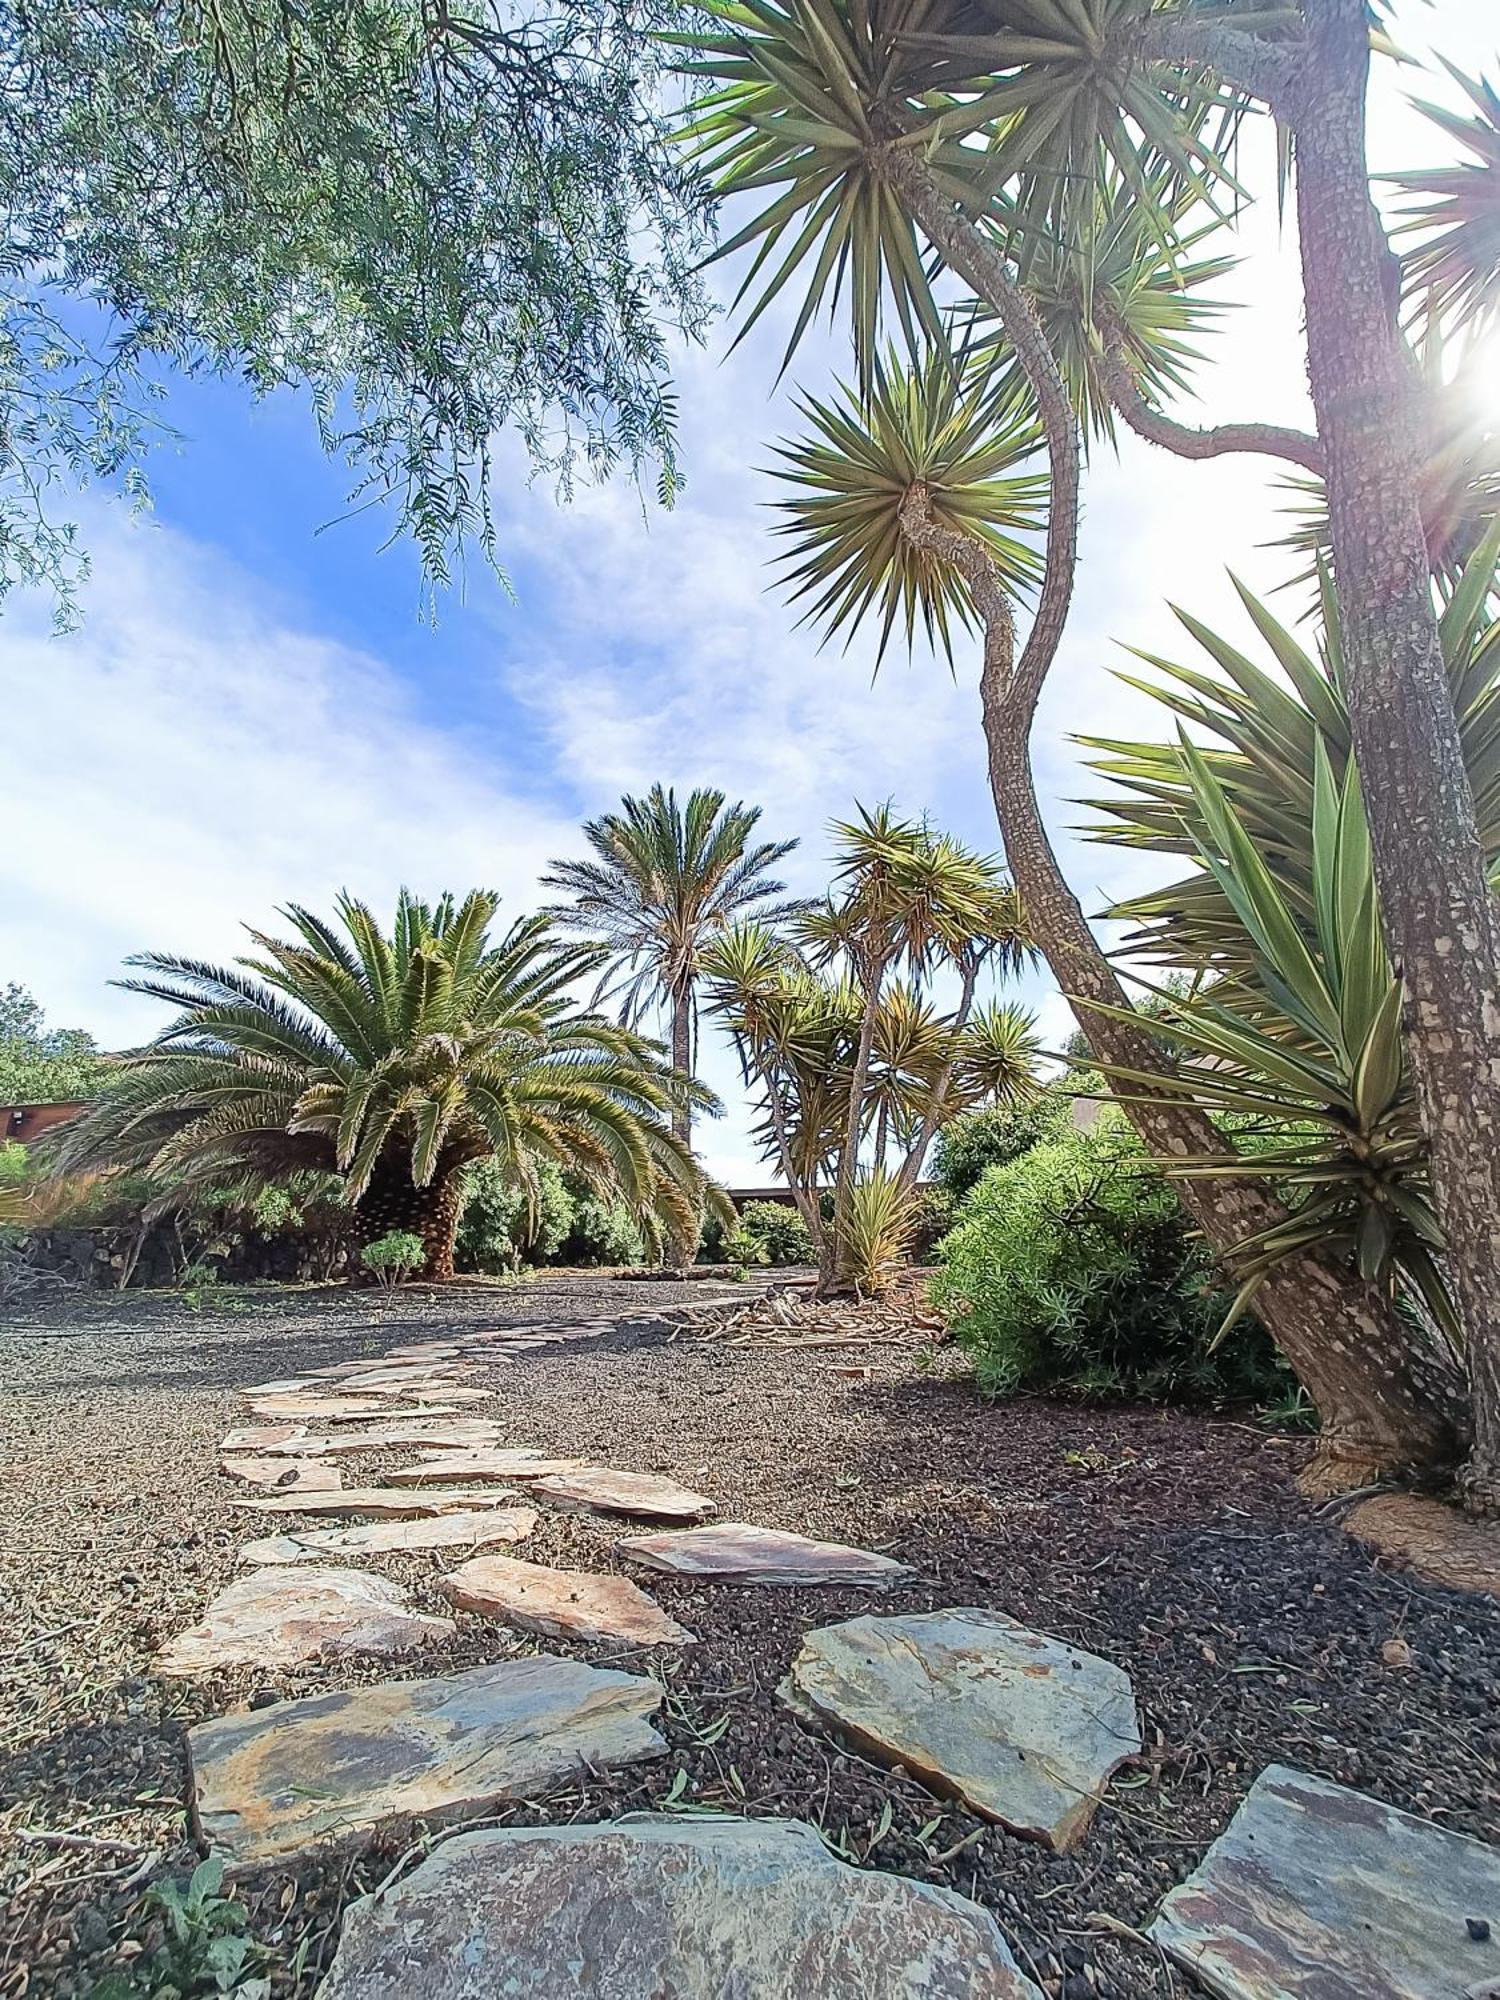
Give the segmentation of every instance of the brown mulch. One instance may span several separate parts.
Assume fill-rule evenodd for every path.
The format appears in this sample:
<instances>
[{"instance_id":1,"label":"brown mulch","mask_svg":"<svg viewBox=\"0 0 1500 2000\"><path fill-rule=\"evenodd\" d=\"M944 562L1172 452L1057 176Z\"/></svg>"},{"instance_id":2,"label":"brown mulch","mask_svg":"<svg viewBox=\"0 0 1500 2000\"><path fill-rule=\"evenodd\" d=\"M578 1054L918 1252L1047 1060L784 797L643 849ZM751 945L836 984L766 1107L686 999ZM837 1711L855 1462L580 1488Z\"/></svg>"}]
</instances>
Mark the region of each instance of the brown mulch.
<instances>
[{"instance_id":1,"label":"brown mulch","mask_svg":"<svg viewBox=\"0 0 1500 2000\"><path fill-rule=\"evenodd\" d=\"M1187 1984L1138 1938L1164 1892L1190 1870L1266 1763L1288 1761L1486 1839L1500 1823L1500 1605L1388 1569L1292 1487L1306 1444L1255 1424L1188 1413L979 1402L947 1352L916 1341L839 1351L706 1340L659 1322L541 1350L494 1372L509 1441L671 1474L718 1497L723 1514L888 1550L917 1567L920 1581L897 1592L756 1590L647 1578L649 1589L702 1642L679 1659L577 1646L578 1656L663 1677L666 1759L496 1813L508 1823L586 1819L664 1804L792 1815L817 1823L846 1857L950 1886L986 1904L1045 1990L1064 1999L1187 1993ZM675 1309L684 1289L577 1276L498 1289L371 1296L268 1291L205 1305L141 1295L53 1302L0 1338L0 1446L9 1464L0 1511L0 1996L78 1996L151 1937L140 1901L151 1871L180 1874L194 1861L183 1819L183 1728L229 1708L390 1675L391 1665L228 1674L187 1686L153 1676L152 1653L234 1575L237 1544L264 1529L216 1470L219 1438L244 1413L236 1386L443 1333ZM1133 1674L1149 1747L1117 1780L1088 1837L1066 1858L1010 1836L794 1722L774 1690L808 1628L869 1610L988 1605L1117 1661ZM425 1831L403 1826L358 1858L330 1855L259 1878L242 1890L282 1996L310 1996L333 1951L342 1903L381 1881ZM522 1553L544 1562L609 1569L618 1530L584 1515L547 1513ZM466 1615L456 1644L400 1663L411 1676L479 1664L534 1647ZM452 1558L442 1553L379 1560L427 1608L448 1611L434 1584Z\"/></svg>"}]
</instances>

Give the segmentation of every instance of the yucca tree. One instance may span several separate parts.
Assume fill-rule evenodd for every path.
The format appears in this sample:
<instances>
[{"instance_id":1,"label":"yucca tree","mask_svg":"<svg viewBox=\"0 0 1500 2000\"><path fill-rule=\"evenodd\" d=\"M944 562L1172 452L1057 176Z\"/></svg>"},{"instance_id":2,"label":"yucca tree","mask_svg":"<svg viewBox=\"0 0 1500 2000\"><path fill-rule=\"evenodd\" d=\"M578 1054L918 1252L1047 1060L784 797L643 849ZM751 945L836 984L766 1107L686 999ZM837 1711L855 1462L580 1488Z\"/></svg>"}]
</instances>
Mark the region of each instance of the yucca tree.
<instances>
[{"instance_id":1,"label":"yucca tree","mask_svg":"<svg viewBox=\"0 0 1500 2000\"><path fill-rule=\"evenodd\" d=\"M888 449L889 426L871 424L846 458L840 492L861 481L863 504L831 516L798 496L783 513L797 577L818 566L834 574L865 563L877 588L858 601L833 600L824 623L835 632L893 587L921 610L906 630L977 626L983 634L981 694L992 790L1007 858L1032 938L1046 957L1065 994L1082 1004L1082 1023L1097 1059L1140 1078L1161 1077L1158 1091L1138 1080L1129 1114L1151 1149L1162 1156L1202 1157L1222 1151L1219 1135L1200 1107L1177 1089L1161 1042L1136 1015L1059 868L1039 811L1024 730L1013 726L1017 663L1014 588L980 535L935 514L924 481L909 474L910 455ZM1333 1484L1366 1478L1372 1468L1451 1465L1456 1447L1452 1397L1433 1390L1426 1361L1386 1293L1327 1255L1309 1254L1279 1263L1262 1283L1258 1308L1316 1401L1325 1427L1318 1476ZM1180 1197L1212 1247L1232 1267L1241 1248L1281 1219L1281 1207L1254 1177L1184 1182ZM1358 1344L1330 1332L1333 1325L1358 1327Z\"/></svg>"},{"instance_id":2,"label":"yucca tree","mask_svg":"<svg viewBox=\"0 0 1500 2000\"><path fill-rule=\"evenodd\" d=\"M1088 269L1109 177L1140 191L1157 237L1172 250L1186 217L1166 193L1172 182L1220 205L1233 192L1223 141L1250 111L1274 114L1295 179L1315 435L1257 421L1192 429L1157 400L1162 383L1122 339L1106 339L1104 383L1122 421L1156 444L1191 459L1250 452L1280 459L1326 480L1332 562L1344 604L1352 724L1364 773L1382 912L1413 993L1413 1067L1437 1150L1438 1192L1470 1340L1480 1436L1466 1482L1470 1505L1500 1510L1500 1251L1492 1227L1500 1193L1500 935L1464 790L1456 724L1446 701L1420 498L1431 438L1418 380L1392 311L1389 248L1370 195L1363 123L1371 38L1366 0L1306 0L1248 12L1185 0L988 0L980 15L900 0L708 0L717 30L692 39L692 69L709 81L687 129L721 192L758 205L725 248L758 245L745 288L754 312L798 275L803 292L794 341L817 304L846 279L863 386L873 377L882 309L895 314L912 345L935 332L931 280L941 264L997 315L1046 437L1051 493L1043 587L997 718L1023 744L1067 619L1076 565L1081 452L1077 409L1024 279L1037 242L1056 238ZM1456 936L1469 942L1461 964L1447 947ZM1351 1469L1363 1449L1348 1430Z\"/></svg>"},{"instance_id":3,"label":"yucca tree","mask_svg":"<svg viewBox=\"0 0 1500 2000\"><path fill-rule=\"evenodd\" d=\"M1446 61L1443 67L1468 99L1474 114L1468 117L1428 102L1418 106L1439 132L1460 149L1461 157L1452 165L1392 174L1387 178L1409 199L1395 233L1414 239L1402 257L1405 288L1424 318L1432 314L1482 332L1500 311L1500 94L1490 82L1467 76Z\"/></svg>"},{"instance_id":4,"label":"yucca tree","mask_svg":"<svg viewBox=\"0 0 1500 2000\"><path fill-rule=\"evenodd\" d=\"M485 890L429 905L402 890L389 935L363 903L341 895L332 924L295 905L283 912L294 934L284 939L250 931L256 951L225 967L154 952L129 961L141 971L120 985L181 1010L151 1045L129 1056L104 1096L61 1132L54 1163L63 1171L109 1166L143 1171L168 1189L244 1167L272 1177L308 1167L337 1171L361 1243L401 1228L422 1237L430 1277L450 1277L464 1166L493 1155L524 1185L540 1159L551 1159L628 1205L649 1234L679 1228L701 1211L703 1179L668 1122L683 1098L706 1096L665 1060L657 1044L576 1006L569 991L599 965L596 950L558 941L545 917L523 919L497 940L490 935L499 897Z\"/></svg>"}]
</instances>

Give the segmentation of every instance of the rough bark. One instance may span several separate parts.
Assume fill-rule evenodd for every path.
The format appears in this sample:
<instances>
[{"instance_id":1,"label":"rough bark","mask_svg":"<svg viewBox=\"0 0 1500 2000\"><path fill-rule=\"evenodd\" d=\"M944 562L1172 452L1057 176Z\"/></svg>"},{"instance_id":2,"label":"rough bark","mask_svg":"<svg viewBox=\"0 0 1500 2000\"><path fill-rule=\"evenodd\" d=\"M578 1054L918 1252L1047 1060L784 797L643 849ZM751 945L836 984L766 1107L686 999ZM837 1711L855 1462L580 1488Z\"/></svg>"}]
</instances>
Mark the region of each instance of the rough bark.
<instances>
[{"instance_id":1,"label":"rough bark","mask_svg":"<svg viewBox=\"0 0 1500 2000\"><path fill-rule=\"evenodd\" d=\"M693 1052L693 995L691 983L674 991L671 997L671 1057L673 1067L684 1075L692 1074ZM666 1260L669 1265L681 1267L691 1263L697 1253L697 1243L688 1241L686 1231L679 1229L673 1233L666 1247ZM673 1106L671 1122L674 1135L686 1146L691 1145L692 1113L690 1104L685 1100Z\"/></svg>"},{"instance_id":2,"label":"rough bark","mask_svg":"<svg viewBox=\"0 0 1500 2000\"><path fill-rule=\"evenodd\" d=\"M1420 387L1396 322L1397 269L1370 194L1364 124L1369 48L1365 0L1307 0L1310 55L1297 89L1296 170L1310 386L1325 454L1329 517L1352 737L1370 820L1374 864L1388 940L1407 992L1407 1049L1432 1149L1435 1190L1468 1345L1475 1440L1461 1483L1471 1509L1500 1515L1500 940L1436 621L1419 500L1425 463Z\"/></svg>"},{"instance_id":3,"label":"rough bark","mask_svg":"<svg viewBox=\"0 0 1500 2000\"><path fill-rule=\"evenodd\" d=\"M1459 1374L1446 1350L1402 1322L1386 1294L1321 1259L1303 1257L1282 1266L1261 1288L1256 1308L1319 1411L1323 1433L1308 1482L1319 1491L1345 1490L1385 1477L1441 1478L1457 1460L1463 1396ZM904 533L952 563L967 579L985 630L981 699L992 793L1010 868L1033 935L1067 997L1128 1010L1130 1003L1057 864L1037 803L1028 747L1034 701L1016 693L1012 613L1000 580L977 542L934 521L922 487L909 492L901 513ZM1183 1206L1209 1246L1232 1272L1236 1245L1274 1220L1279 1209L1260 1186L1250 1181L1182 1179L1175 1184ZM1222 1151L1222 1140L1204 1113L1176 1099L1144 1096L1123 1108L1153 1155L1179 1158ZM1092 1051L1103 1063L1168 1078L1161 1048L1137 1022L1110 1018L1085 1005L1076 1012Z\"/></svg>"},{"instance_id":4,"label":"rough bark","mask_svg":"<svg viewBox=\"0 0 1500 2000\"><path fill-rule=\"evenodd\" d=\"M445 1281L455 1275L453 1249L461 1207L457 1169L440 1170L426 1188L413 1185L407 1158L383 1160L377 1167L368 1189L354 1209L360 1249L395 1231L409 1231L422 1239L427 1258L420 1276Z\"/></svg>"},{"instance_id":5,"label":"rough bark","mask_svg":"<svg viewBox=\"0 0 1500 2000\"><path fill-rule=\"evenodd\" d=\"M867 967L864 1010L851 1082L849 1111L835 1186L833 1223L827 1253L820 1252L819 1297L827 1297L843 1286L844 1248L864 1121L864 1104L872 1058L879 1002L886 969L884 959L876 959Z\"/></svg>"}]
</instances>

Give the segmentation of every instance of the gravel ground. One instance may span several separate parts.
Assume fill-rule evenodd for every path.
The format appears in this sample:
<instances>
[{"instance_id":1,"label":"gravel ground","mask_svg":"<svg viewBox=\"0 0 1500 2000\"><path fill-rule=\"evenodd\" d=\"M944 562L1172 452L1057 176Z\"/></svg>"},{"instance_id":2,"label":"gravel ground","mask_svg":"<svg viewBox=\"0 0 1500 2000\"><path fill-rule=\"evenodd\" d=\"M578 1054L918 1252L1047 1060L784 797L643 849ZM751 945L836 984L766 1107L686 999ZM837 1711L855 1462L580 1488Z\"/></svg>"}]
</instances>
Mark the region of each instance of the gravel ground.
<instances>
[{"instance_id":1,"label":"gravel ground","mask_svg":"<svg viewBox=\"0 0 1500 2000\"><path fill-rule=\"evenodd\" d=\"M578 1656L662 1676L670 1754L659 1762L500 1812L511 1823L589 1819L669 1801L813 1820L848 1858L949 1885L987 1905L1046 1991L1064 2000L1187 1993L1187 1984L1138 1936L1164 1892L1193 1867L1266 1762L1287 1761L1489 1839L1500 1824L1500 1606L1388 1572L1292 1490L1304 1444L1254 1426L1174 1412L980 1404L949 1361L914 1346L800 1353L675 1339L657 1321L495 1365L507 1441L670 1474L715 1494L725 1515L882 1548L917 1566L919 1582L897 1592L750 1590L643 1579L702 1643L675 1659L578 1646ZM267 1529L216 1470L220 1437L244 1415L239 1386L442 1334L660 1310L703 1292L575 1275L496 1288L372 1295L258 1290L192 1310L171 1296L92 1296L51 1305L0 1334L0 1446L9 1465L0 1522L0 1997L79 1994L153 1940L140 1900L148 1873L191 1866L183 1819L183 1727L234 1706L387 1676L392 1667L225 1673L188 1685L156 1679L151 1655L235 1575L238 1543ZM1119 1776L1088 1837L1066 1858L1007 1835L799 1726L773 1692L807 1628L870 1610L947 1605L988 1605L1120 1662L1135 1678L1147 1753ZM265 1875L243 1892L282 1996L310 1996L333 1950L342 1903L382 1880L422 1833L404 1826L357 1859L330 1857ZM576 1567L609 1568L616 1529L583 1515L546 1513L520 1555ZM500 1628L461 1614L458 1643L400 1665L411 1676L478 1664L534 1648ZM442 1552L377 1559L426 1608L449 1612L435 1582L453 1558ZM62 1833L115 1845L70 1847L36 1837ZM403 1461L398 1453L356 1461L362 1474Z\"/></svg>"}]
</instances>

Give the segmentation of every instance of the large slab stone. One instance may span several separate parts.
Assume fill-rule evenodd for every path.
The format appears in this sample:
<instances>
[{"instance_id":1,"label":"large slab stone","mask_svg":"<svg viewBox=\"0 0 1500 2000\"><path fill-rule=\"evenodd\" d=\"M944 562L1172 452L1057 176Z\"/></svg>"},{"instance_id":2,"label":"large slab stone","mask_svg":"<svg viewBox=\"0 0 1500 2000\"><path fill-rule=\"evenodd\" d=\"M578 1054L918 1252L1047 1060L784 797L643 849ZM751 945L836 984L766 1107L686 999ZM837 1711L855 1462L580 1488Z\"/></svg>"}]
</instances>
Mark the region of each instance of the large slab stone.
<instances>
[{"instance_id":1,"label":"large slab stone","mask_svg":"<svg viewBox=\"0 0 1500 2000\"><path fill-rule=\"evenodd\" d=\"M457 1607L552 1637L646 1645L692 1643L695 1636L674 1620L650 1597L628 1578L563 1570L486 1553L462 1565L443 1579L442 1591Z\"/></svg>"},{"instance_id":2,"label":"large slab stone","mask_svg":"<svg viewBox=\"0 0 1500 2000\"><path fill-rule=\"evenodd\" d=\"M241 1560L257 1564L292 1564L317 1561L329 1557L342 1558L521 1541L531 1533L538 1517L534 1508L486 1509L441 1512L425 1519L390 1520L349 1527L286 1532L248 1542L240 1550Z\"/></svg>"},{"instance_id":3,"label":"large slab stone","mask_svg":"<svg viewBox=\"0 0 1500 2000\"><path fill-rule=\"evenodd\" d=\"M1024 1627L997 1612L967 1608L889 1617L862 1617L808 1633L780 1694L804 1719L841 1728L864 1749L1013 1831L1065 1852L1084 1835L1112 1771L1142 1748L1131 1681L1119 1667Z\"/></svg>"},{"instance_id":4,"label":"large slab stone","mask_svg":"<svg viewBox=\"0 0 1500 2000\"><path fill-rule=\"evenodd\" d=\"M424 1446L430 1451L441 1449L471 1449L496 1442L503 1433L503 1427L493 1420L459 1416L447 1421L431 1417L413 1421L375 1423L363 1428L347 1427L340 1433L309 1434L305 1429L277 1449L288 1454L315 1456L402 1446Z\"/></svg>"},{"instance_id":5,"label":"large slab stone","mask_svg":"<svg viewBox=\"0 0 1500 2000\"><path fill-rule=\"evenodd\" d=\"M886 1588L913 1575L910 1567L883 1555L843 1545L820 1542L789 1532L738 1522L715 1524L678 1533L629 1538L616 1544L622 1552L654 1568L690 1577L771 1585L862 1585Z\"/></svg>"},{"instance_id":6,"label":"large slab stone","mask_svg":"<svg viewBox=\"0 0 1500 2000\"><path fill-rule=\"evenodd\" d=\"M584 1767L622 1766L653 1757L667 1747L650 1722L663 1693L656 1681L540 1654L433 1679L391 1682L284 1703L198 1725L187 1732L193 1805L197 1827L210 1849L238 1866L270 1862L330 1840L354 1844L388 1818L475 1815L506 1799L533 1796ZM411 1981L406 1993L435 1997L443 1988Z\"/></svg>"},{"instance_id":7,"label":"large slab stone","mask_svg":"<svg viewBox=\"0 0 1500 2000\"><path fill-rule=\"evenodd\" d=\"M241 1500L234 1503L243 1509L270 1514L326 1515L337 1517L395 1520L437 1515L457 1510L498 1507L516 1496L515 1489L496 1486L466 1489L422 1489L393 1487L347 1488L331 1493L282 1496Z\"/></svg>"},{"instance_id":8,"label":"large slab stone","mask_svg":"<svg viewBox=\"0 0 1500 2000\"><path fill-rule=\"evenodd\" d=\"M226 1456L221 1462L221 1470L225 1475L256 1486L279 1489L292 1493L330 1493L342 1487L342 1475L337 1468L297 1458L284 1456Z\"/></svg>"},{"instance_id":9,"label":"large slab stone","mask_svg":"<svg viewBox=\"0 0 1500 2000\"><path fill-rule=\"evenodd\" d=\"M411 1407L391 1408L389 1402L377 1397L335 1397L286 1395L260 1398L251 1404L251 1413L259 1417L309 1423L341 1424L373 1419L389 1422L461 1414L457 1403L416 1403Z\"/></svg>"},{"instance_id":10,"label":"large slab stone","mask_svg":"<svg viewBox=\"0 0 1500 2000\"><path fill-rule=\"evenodd\" d=\"M391 1583L355 1570L275 1567L260 1570L229 1585L210 1602L200 1623L179 1634L156 1657L158 1672L183 1677L226 1666L254 1665L273 1670L328 1656L399 1654L454 1634L453 1621L411 1611L405 1593Z\"/></svg>"},{"instance_id":11,"label":"large slab stone","mask_svg":"<svg viewBox=\"0 0 1500 2000\"><path fill-rule=\"evenodd\" d=\"M604 1513L629 1515L650 1519L683 1521L700 1520L717 1511L715 1501L664 1477L588 1465L578 1472L541 1479L533 1490L539 1495L558 1503Z\"/></svg>"},{"instance_id":12,"label":"large slab stone","mask_svg":"<svg viewBox=\"0 0 1500 2000\"><path fill-rule=\"evenodd\" d=\"M239 1452L280 1451L288 1445L308 1437L305 1426L288 1423L244 1426L232 1429L221 1441L221 1449L228 1453Z\"/></svg>"},{"instance_id":13,"label":"large slab stone","mask_svg":"<svg viewBox=\"0 0 1500 2000\"><path fill-rule=\"evenodd\" d=\"M579 1458L549 1457L529 1450L488 1448L477 1449L440 1454L426 1453L416 1464L394 1470L388 1476L393 1483L407 1484L442 1483L457 1479L505 1479L530 1480L574 1472L588 1462Z\"/></svg>"},{"instance_id":14,"label":"large slab stone","mask_svg":"<svg viewBox=\"0 0 1500 2000\"><path fill-rule=\"evenodd\" d=\"M1477 1520L1441 1501L1410 1493L1391 1493L1370 1498L1355 1506L1343 1520L1346 1531L1388 1558L1434 1582L1453 1588L1500 1596L1500 1523Z\"/></svg>"},{"instance_id":15,"label":"large slab stone","mask_svg":"<svg viewBox=\"0 0 1500 2000\"><path fill-rule=\"evenodd\" d=\"M1261 1773L1237 1813L1191 1877L1167 1896L1149 1934L1172 1958L1223 2000L1459 2000L1500 1980L1500 1851L1309 1774L1274 1764ZM1489 1934L1475 1938L1469 1920Z\"/></svg>"},{"instance_id":16,"label":"large slab stone","mask_svg":"<svg viewBox=\"0 0 1500 2000\"><path fill-rule=\"evenodd\" d=\"M1021 1973L989 1913L951 1891L839 1862L808 1824L783 1820L633 1815L605 1824L487 1830L453 1837L386 1894L357 1901L345 1913L339 1948L318 2000L493 2000L501 1994L539 2000L897 2000L1042 2000L1038 1988Z\"/></svg>"}]
</instances>

